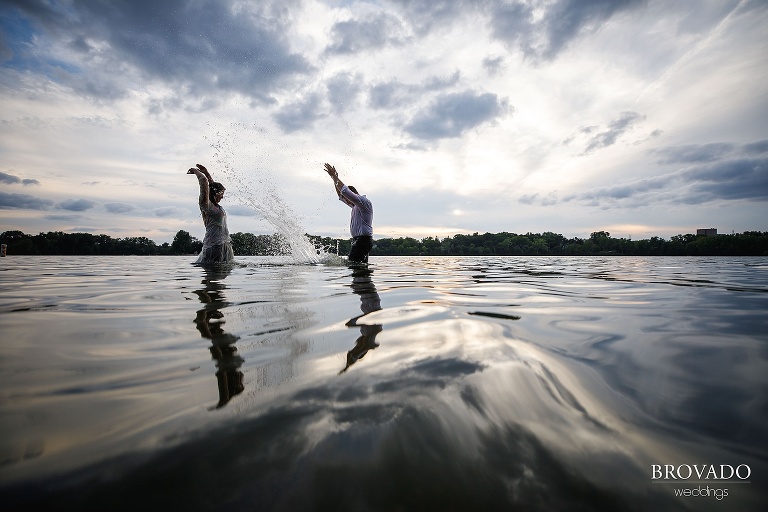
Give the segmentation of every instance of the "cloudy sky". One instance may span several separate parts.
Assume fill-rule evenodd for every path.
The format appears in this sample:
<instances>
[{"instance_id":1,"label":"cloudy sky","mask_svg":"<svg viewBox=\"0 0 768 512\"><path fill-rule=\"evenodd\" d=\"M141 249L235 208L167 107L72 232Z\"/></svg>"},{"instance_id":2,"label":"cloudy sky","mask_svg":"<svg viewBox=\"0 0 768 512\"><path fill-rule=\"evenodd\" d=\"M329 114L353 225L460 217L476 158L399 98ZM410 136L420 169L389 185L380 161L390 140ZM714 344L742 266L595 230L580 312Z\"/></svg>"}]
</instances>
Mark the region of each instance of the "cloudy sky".
<instances>
[{"instance_id":1,"label":"cloudy sky","mask_svg":"<svg viewBox=\"0 0 768 512\"><path fill-rule=\"evenodd\" d=\"M348 208L335 198L332 183L322 169L324 161L335 164L343 181L354 185L374 202L376 236L441 236L478 232L553 232L583 237L598 229L633 239L689 233L707 226L725 232L768 229L768 2L757 0L476 0L241 0L2 0L0 12L0 229L32 234L47 231L104 233L114 237L146 236L161 244L182 228L201 239L204 233L197 205L197 181L185 171L202 162L226 185L230 232L272 233L285 220L311 234L348 236Z\"/></svg>"}]
</instances>

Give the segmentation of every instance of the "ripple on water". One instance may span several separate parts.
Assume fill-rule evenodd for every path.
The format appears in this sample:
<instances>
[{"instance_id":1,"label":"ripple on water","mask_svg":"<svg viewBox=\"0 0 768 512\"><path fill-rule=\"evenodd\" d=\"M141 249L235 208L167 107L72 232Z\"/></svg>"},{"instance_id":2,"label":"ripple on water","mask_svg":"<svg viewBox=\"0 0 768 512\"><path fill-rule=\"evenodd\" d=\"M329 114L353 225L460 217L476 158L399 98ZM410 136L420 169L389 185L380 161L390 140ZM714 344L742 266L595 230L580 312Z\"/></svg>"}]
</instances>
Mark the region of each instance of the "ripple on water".
<instances>
[{"instance_id":1,"label":"ripple on water","mask_svg":"<svg viewBox=\"0 0 768 512\"><path fill-rule=\"evenodd\" d=\"M233 268L208 270L189 265L189 258L92 258L83 263L60 258L10 259L0 276L3 337L0 354L3 481L0 488L13 503L93 505L110 496L123 495L128 509L149 493L178 507L227 502L233 508L303 509L331 504L343 508L491 508L621 510L675 509L687 504L647 476L651 464L731 461L750 465L756 478L767 473L765 393L768 269L759 259L633 258L373 258L369 269L350 269L337 261L307 265L262 258L243 258ZM742 486L729 496L729 507L758 510L765 486ZM34 481L41 491L31 498L25 486Z\"/></svg>"}]
</instances>

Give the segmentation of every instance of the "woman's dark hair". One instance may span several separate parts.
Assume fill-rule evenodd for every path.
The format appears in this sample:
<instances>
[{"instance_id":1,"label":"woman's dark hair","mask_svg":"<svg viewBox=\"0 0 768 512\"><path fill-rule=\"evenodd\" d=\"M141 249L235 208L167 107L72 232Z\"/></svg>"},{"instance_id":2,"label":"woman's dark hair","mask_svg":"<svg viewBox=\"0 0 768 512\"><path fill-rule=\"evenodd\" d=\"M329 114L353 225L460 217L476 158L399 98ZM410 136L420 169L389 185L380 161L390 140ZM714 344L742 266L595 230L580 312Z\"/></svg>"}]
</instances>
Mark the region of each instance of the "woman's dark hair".
<instances>
[{"instance_id":1,"label":"woman's dark hair","mask_svg":"<svg viewBox=\"0 0 768 512\"><path fill-rule=\"evenodd\" d=\"M217 193L222 192L226 190L224 186L221 183L217 182L212 182L209 186L209 196L212 201L215 197Z\"/></svg>"}]
</instances>

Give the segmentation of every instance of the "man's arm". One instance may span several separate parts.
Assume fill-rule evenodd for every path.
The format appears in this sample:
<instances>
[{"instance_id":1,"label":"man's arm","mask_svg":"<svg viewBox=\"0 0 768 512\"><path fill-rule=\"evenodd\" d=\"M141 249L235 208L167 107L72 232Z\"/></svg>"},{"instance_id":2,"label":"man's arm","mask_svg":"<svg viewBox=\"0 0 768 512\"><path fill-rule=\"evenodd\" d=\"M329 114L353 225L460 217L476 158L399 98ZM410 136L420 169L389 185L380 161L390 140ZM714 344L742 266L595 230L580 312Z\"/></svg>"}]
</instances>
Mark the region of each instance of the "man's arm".
<instances>
[{"instance_id":1,"label":"man's arm","mask_svg":"<svg viewBox=\"0 0 768 512\"><path fill-rule=\"evenodd\" d=\"M343 196L341 192L345 185L339 178L335 167L327 163L325 165L325 170L333 180L337 195L341 198L349 205L349 201Z\"/></svg>"}]
</instances>

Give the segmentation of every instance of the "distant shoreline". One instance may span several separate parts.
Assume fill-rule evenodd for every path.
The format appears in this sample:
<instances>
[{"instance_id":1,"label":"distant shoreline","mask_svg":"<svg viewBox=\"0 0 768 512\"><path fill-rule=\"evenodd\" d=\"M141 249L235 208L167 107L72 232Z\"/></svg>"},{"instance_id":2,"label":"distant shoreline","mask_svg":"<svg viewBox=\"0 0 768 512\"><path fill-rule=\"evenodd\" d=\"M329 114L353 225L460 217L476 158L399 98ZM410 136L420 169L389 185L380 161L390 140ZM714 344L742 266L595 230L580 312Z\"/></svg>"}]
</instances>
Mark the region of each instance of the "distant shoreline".
<instances>
[{"instance_id":1,"label":"distant shoreline","mask_svg":"<svg viewBox=\"0 0 768 512\"><path fill-rule=\"evenodd\" d=\"M370 256L768 256L768 232L750 231L738 234L704 235L676 235L667 240L657 237L639 240L611 237L607 231L593 232L587 239L565 237L552 232L519 234L504 232L466 235L460 234L445 238L429 237L418 239L408 237L376 239ZM203 243L185 231L179 230L172 244L166 243L159 245L145 237L112 238L108 235L95 235L88 233L74 233L52 232L29 235L19 231L7 231L0 234L0 243L6 244L7 255L118 255L197 255ZM236 233L231 235L232 245L236 256L272 256L289 254L283 235L256 235L249 233ZM350 239L305 235L316 250L332 253L347 254L350 247Z\"/></svg>"}]
</instances>

